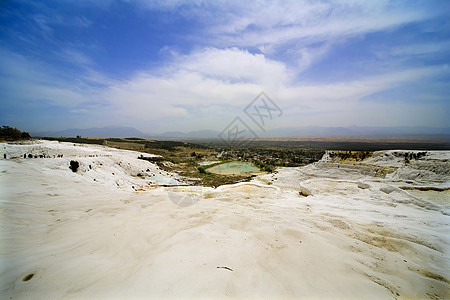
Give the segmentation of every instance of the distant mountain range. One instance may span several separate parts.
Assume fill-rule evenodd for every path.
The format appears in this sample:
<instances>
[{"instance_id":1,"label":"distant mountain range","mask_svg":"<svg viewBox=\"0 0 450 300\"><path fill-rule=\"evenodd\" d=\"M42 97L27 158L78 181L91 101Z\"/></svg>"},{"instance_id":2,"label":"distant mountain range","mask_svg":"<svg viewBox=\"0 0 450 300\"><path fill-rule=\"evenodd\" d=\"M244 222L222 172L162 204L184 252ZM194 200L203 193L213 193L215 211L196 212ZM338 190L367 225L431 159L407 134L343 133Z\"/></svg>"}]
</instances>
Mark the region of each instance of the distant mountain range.
<instances>
[{"instance_id":1,"label":"distant mountain range","mask_svg":"<svg viewBox=\"0 0 450 300\"><path fill-rule=\"evenodd\" d=\"M149 136L133 127L118 127L110 126L108 127L98 127L82 129L68 129L60 131L54 131L32 132L30 133L32 137L74 137L79 136L83 137L100 138L113 138L136 137L144 137Z\"/></svg>"},{"instance_id":2,"label":"distant mountain range","mask_svg":"<svg viewBox=\"0 0 450 300\"><path fill-rule=\"evenodd\" d=\"M255 131L256 136L260 138L278 138L325 137L348 138L403 138L414 137L423 138L430 137L450 139L450 127L444 128L420 127L409 127L405 126L397 127L361 127L357 126L341 127L330 127L310 126L308 127L289 127L272 129L265 131ZM161 139L178 138L218 138L221 132L213 130L205 130L185 132L177 131L172 131L159 134L147 134L133 127L96 127L84 129L69 129L58 131L32 132L32 137L77 137L75 136L98 138L114 138L132 137Z\"/></svg>"}]
</instances>

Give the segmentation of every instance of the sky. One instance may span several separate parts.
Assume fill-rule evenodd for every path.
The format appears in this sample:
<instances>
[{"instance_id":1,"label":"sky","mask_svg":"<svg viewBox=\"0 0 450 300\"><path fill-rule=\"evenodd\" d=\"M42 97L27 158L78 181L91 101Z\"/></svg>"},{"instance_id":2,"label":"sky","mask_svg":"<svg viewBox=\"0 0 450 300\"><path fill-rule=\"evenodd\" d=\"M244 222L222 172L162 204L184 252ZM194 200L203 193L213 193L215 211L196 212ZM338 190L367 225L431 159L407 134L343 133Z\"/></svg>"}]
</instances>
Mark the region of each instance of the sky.
<instances>
[{"instance_id":1,"label":"sky","mask_svg":"<svg viewBox=\"0 0 450 300\"><path fill-rule=\"evenodd\" d=\"M237 117L251 125L244 110L263 91L283 113L271 121L267 128L319 126L409 126L450 127L450 1L359 1L353 0L331 1L268 1L98 0L18 1L2 0L0 4L0 125L8 125L30 132L109 126L132 126L146 133L161 133L167 131L221 130Z\"/></svg>"}]
</instances>

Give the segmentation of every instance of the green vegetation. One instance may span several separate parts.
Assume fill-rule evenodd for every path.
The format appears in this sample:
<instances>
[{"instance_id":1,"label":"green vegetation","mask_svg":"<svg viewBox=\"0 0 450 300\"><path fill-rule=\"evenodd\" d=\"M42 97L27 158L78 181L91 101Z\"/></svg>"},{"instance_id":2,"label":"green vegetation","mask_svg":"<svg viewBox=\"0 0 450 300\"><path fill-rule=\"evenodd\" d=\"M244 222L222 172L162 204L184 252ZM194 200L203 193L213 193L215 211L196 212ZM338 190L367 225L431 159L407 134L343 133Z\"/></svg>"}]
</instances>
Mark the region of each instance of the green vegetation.
<instances>
[{"instance_id":1,"label":"green vegetation","mask_svg":"<svg viewBox=\"0 0 450 300\"><path fill-rule=\"evenodd\" d=\"M132 140L139 141L145 141L145 139L141 138L134 137L130 137L128 138L124 138L125 140L129 140L134 141Z\"/></svg>"},{"instance_id":2,"label":"green vegetation","mask_svg":"<svg viewBox=\"0 0 450 300\"><path fill-rule=\"evenodd\" d=\"M271 148L256 148L234 149L223 150L220 154L221 158L238 160L251 162L259 167L259 168L268 172L272 172L277 167L291 167L302 166L319 160L325 152L324 150L312 149L297 149L275 148L269 147Z\"/></svg>"},{"instance_id":3,"label":"green vegetation","mask_svg":"<svg viewBox=\"0 0 450 300\"><path fill-rule=\"evenodd\" d=\"M299 149L322 150L358 151L402 150L450 150L450 141L448 136L443 135L441 140L418 140L380 139L366 140L357 138L353 139L323 138L293 139L272 139L251 141L246 147L234 148L226 146L223 141L219 140L203 139L190 139L189 142L207 145L217 148L226 148L239 150L246 149L281 149L290 150Z\"/></svg>"},{"instance_id":4,"label":"green vegetation","mask_svg":"<svg viewBox=\"0 0 450 300\"><path fill-rule=\"evenodd\" d=\"M351 162L355 162L362 161L372 156L373 152L365 151L332 151L334 152L329 152L329 155L331 159L338 159L341 161Z\"/></svg>"},{"instance_id":5,"label":"green vegetation","mask_svg":"<svg viewBox=\"0 0 450 300\"><path fill-rule=\"evenodd\" d=\"M31 137L28 132L21 132L19 129L10 127L11 126L2 126L0 129L0 140L13 141L18 140L31 139Z\"/></svg>"},{"instance_id":6,"label":"green vegetation","mask_svg":"<svg viewBox=\"0 0 450 300\"><path fill-rule=\"evenodd\" d=\"M54 137L45 137L42 139L49 140L65 142L68 142L86 144L94 144L103 145L105 140L106 139L96 138L83 138L78 136L75 138L70 138L62 137L58 138Z\"/></svg>"}]
</instances>

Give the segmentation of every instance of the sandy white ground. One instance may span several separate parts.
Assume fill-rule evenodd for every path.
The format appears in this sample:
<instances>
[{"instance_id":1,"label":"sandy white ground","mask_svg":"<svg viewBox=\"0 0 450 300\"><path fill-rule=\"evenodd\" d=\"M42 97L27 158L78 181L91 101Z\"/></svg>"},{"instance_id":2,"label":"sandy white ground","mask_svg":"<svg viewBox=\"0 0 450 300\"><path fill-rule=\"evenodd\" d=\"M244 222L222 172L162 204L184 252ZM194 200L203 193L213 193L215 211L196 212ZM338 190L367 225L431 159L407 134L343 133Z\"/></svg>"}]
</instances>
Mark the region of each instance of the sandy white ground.
<instances>
[{"instance_id":1,"label":"sandy white ground","mask_svg":"<svg viewBox=\"0 0 450 300\"><path fill-rule=\"evenodd\" d=\"M172 193L186 193L182 190L173 192L166 187L150 188L149 179L172 182L179 179L176 175L164 172L150 162L136 158L140 153L97 146L81 146L68 143L43 142L32 145L0 145L0 207L1 211L0 290L3 299L52 298L90 299L181 298L308 298L312 299L449 298L450 242L450 206L448 202L449 170L449 152L431 152L419 161L406 165L396 158L391 160L399 169L384 178L376 177L376 166L386 166L390 154L378 153L368 162L374 167L321 162L301 168L282 168L275 174L258 176L253 183L224 186L215 189L198 187L197 200L193 205L185 207L174 205ZM63 153L63 158L22 159L24 153L45 151L49 157ZM441 187L442 191L423 191L424 198L403 187ZM76 174L68 168L71 159L79 160L81 167ZM310 190L313 196L299 196L300 185Z\"/></svg>"}]
</instances>

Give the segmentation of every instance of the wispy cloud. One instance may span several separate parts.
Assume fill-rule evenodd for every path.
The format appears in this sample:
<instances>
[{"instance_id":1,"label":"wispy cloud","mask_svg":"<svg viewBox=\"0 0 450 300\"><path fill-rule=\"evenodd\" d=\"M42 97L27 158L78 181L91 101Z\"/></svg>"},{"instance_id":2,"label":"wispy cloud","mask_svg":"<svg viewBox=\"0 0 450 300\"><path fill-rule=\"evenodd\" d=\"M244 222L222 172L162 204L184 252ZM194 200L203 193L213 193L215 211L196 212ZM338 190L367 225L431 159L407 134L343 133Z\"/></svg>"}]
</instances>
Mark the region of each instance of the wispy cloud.
<instances>
[{"instance_id":1,"label":"wispy cloud","mask_svg":"<svg viewBox=\"0 0 450 300\"><path fill-rule=\"evenodd\" d=\"M88 111L85 109L73 109L69 111L72 113L77 113L75 114L81 113L85 113Z\"/></svg>"},{"instance_id":2,"label":"wispy cloud","mask_svg":"<svg viewBox=\"0 0 450 300\"><path fill-rule=\"evenodd\" d=\"M356 35L365 34L419 21L432 17L436 12L412 6L398 5L389 1L320 1L316 2L304 1L262 1L251 4L236 5L240 8L234 10L235 14L227 15L224 21L211 28L211 32L217 36L218 43L222 41L227 44L235 44L239 46L251 46L268 44L273 45L279 45L296 40L301 40L307 43L322 41L338 40Z\"/></svg>"},{"instance_id":3,"label":"wispy cloud","mask_svg":"<svg viewBox=\"0 0 450 300\"><path fill-rule=\"evenodd\" d=\"M59 71L44 63L35 61L31 61L24 56L16 54L4 49L0 49L0 64L1 68L0 75L1 80L0 87L4 94L7 94L9 101L21 101L25 102L41 101L48 104L65 107L73 107L87 101L91 98L95 88L90 87L89 90L82 91L78 86L76 82L70 82L62 76L59 76Z\"/></svg>"},{"instance_id":4,"label":"wispy cloud","mask_svg":"<svg viewBox=\"0 0 450 300\"><path fill-rule=\"evenodd\" d=\"M81 52L74 49L68 48L67 48L55 53L55 54L65 61L69 63L71 63L81 67L85 67L92 66L93 62L91 58Z\"/></svg>"}]
</instances>

